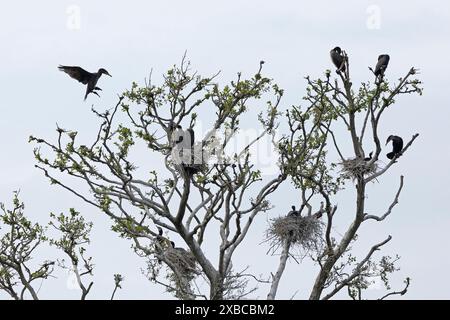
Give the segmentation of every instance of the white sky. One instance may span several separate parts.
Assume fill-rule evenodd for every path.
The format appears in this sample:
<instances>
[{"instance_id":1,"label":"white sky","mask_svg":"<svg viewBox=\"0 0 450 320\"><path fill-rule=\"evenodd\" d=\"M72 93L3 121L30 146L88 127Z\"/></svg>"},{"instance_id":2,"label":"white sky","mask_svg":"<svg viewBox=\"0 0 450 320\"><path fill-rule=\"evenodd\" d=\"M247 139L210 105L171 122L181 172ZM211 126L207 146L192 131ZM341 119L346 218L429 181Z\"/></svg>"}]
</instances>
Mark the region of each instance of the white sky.
<instances>
[{"instance_id":1,"label":"white sky","mask_svg":"<svg viewBox=\"0 0 450 320\"><path fill-rule=\"evenodd\" d=\"M399 134L406 139L416 132L421 134L404 158L368 190L368 210L379 214L390 204L397 188L399 174L405 175L405 185L398 207L384 224L370 223L360 232L363 236L355 253L364 254L369 245L392 235L393 239L385 248L385 253L399 253L401 269L394 278L394 285L400 286L403 278L410 276L413 281L407 298L450 298L449 281L445 276L450 266L448 230L450 222L447 200L450 195L448 162L450 157L447 139L450 114L448 99L450 4L442 1L277 1L139 1L115 2L103 0L89 1L18 1L3 3L0 9L0 96L0 201L9 202L13 190L20 189L29 216L42 222L47 221L49 212L67 211L68 207L75 207L95 223L91 252L96 264L94 284L91 298L108 298L113 287L112 274L121 272L125 277L124 289L117 293L118 298L152 299L169 297L162 289L146 280L139 272L144 263L129 249L130 243L109 231L109 221L95 210L61 189L49 186L47 181L34 167L33 146L27 143L30 134L52 139L56 136L55 124L80 131L84 138L92 137L98 123L90 111L91 103L100 109L113 106L117 96L135 80L142 83L152 69L156 80L168 67L178 62L186 49L193 67L206 75L222 70L219 82L224 83L240 71L249 77L262 59L266 61L265 74L273 78L286 92L282 109L301 102L305 84L303 77L308 74L314 77L322 75L325 69L330 68L329 50L338 44L349 53L354 86L371 77L367 66L373 66L379 53L389 53L391 57L387 77L394 81L404 74L413 65L420 69L425 90L423 96L401 97L383 120L383 134ZM292 187L286 184L272 201L276 208L256 221L248 240L237 253L234 264L244 266L250 263L252 272L267 275L276 268L278 257L265 256L266 246L260 245L268 218L284 214L295 200ZM92 96L83 102L84 88L55 69L58 64L80 65L92 71L104 66L114 78L101 78L102 100ZM298 290L296 298L306 298L311 288L315 268L307 263L299 265L292 261L288 266L280 287L278 298L289 298ZM41 295L45 298L76 298L78 293L67 286L68 276L58 271L58 278L43 285ZM335 230L342 233L353 214L352 190L350 189L337 199L341 224ZM67 9L73 4L80 9L81 29L71 30L68 26ZM373 5L380 9L380 29L367 28L368 8ZM268 287L262 287L254 297L266 297ZM367 297L378 297L382 292L373 288Z\"/></svg>"}]
</instances>

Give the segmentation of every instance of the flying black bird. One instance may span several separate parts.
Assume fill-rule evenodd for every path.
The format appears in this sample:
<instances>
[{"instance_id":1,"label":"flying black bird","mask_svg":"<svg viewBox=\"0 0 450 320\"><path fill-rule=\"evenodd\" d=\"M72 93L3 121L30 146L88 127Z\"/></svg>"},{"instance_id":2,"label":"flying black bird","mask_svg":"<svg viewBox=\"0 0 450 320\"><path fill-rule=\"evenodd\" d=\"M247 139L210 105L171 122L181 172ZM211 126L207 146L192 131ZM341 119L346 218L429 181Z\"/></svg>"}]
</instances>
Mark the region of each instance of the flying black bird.
<instances>
[{"instance_id":1,"label":"flying black bird","mask_svg":"<svg viewBox=\"0 0 450 320\"><path fill-rule=\"evenodd\" d=\"M295 206L290 207L293 209L288 213L288 215L286 216L291 217L298 217L300 215L300 211L297 211Z\"/></svg>"},{"instance_id":2,"label":"flying black bird","mask_svg":"<svg viewBox=\"0 0 450 320\"><path fill-rule=\"evenodd\" d=\"M330 52L331 59L333 63L336 67L337 68L336 72L345 72L346 67L345 66L345 58L342 53L342 51L340 47L334 47Z\"/></svg>"},{"instance_id":3,"label":"flying black bird","mask_svg":"<svg viewBox=\"0 0 450 320\"><path fill-rule=\"evenodd\" d=\"M379 55L377 64L376 65L374 73L377 79L379 78L381 80L383 77L389 63L390 57L390 56L386 54L381 54L383 55Z\"/></svg>"},{"instance_id":4,"label":"flying black bird","mask_svg":"<svg viewBox=\"0 0 450 320\"><path fill-rule=\"evenodd\" d=\"M365 156L364 161L370 161L372 158L373 152L370 152L368 157L366 157Z\"/></svg>"},{"instance_id":5,"label":"flying black bird","mask_svg":"<svg viewBox=\"0 0 450 320\"><path fill-rule=\"evenodd\" d=\"M390 135L387 140L386 142L386 146L391 140L392 142L393 148L392 152L391 152L386 155L388 159L392 159L397 156L400 155L403 148L403 140L401 137L393 135Z\"/></svg>"},{"instance_id":6,"label":"flying black bird","mask_svg":"<svg viewBox=\"0 0 450 320\"><path fill-rule=\"evenodd\" d=\"M65 66L59 65L58 69L66 73L71 77L86 85L87 85L86 93L84 99L85 101L89 93L93 93L99 96L96 90L100 90L102 89L96 86L98 81L102 74L105 74L111 77L107 70L100 68L97 73L92 73L85 70L80 67L76 66Z\"/></svg>"}]
</instances>

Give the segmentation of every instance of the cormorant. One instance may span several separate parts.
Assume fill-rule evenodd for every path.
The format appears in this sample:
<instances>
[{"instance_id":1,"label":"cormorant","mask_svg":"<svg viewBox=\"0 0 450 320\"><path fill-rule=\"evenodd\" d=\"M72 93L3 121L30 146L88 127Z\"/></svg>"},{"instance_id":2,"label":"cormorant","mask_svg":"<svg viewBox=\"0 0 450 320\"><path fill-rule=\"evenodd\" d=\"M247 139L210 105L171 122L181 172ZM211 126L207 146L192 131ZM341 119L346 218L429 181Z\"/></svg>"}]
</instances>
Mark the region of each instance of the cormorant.
<instances>
[{"instance_id":1,"label":"cormorant","mask_svg":"<svg viewBox=\"0 0 450 320\"><path fill-rule=\"evenodd\" d=\"M370 152L368 157L364 158L364 161L370 161L372 158L373 152Z\"/></svg>"},{"instance_id":2,"label":"cormorant","mask_svg":"<svg viewBox=\"0 0 450 320\"><path fill-rule=\"evenodd\" d=\"M381 80L383 78L385 71L387 68L390 58L391 57L387 54L381 54L383 55L379 55L377 64L376 65L374 73L377 80L378 78Z\"/></svg>"},{"instance_id":3,"label":"cormorant","mask_svg":"<svg viewBox=\"0 0 450 320\"><path fill-rule=\"evenodd\" d=\"M98 81L102 74L105 74L111 77L107 70L100 68L97 73L92 73L85 70L80 67L76 66L65 66L59 65L58 69L66 73L71 77L86 85L87 85L86 93L84 99L85 101L89 93L93 93L99 96L96 90L100 90L102 89L96 86Z\"/></svg>"},{"instance_id":4,"label":"cormorant","mask_svg":"<svg viewBox=\"0 0 450 320\"><path fill-rule=\"evenodd\" d=\"M345 72L346 67L345 66L345 58L342 54L342 51L340 47L334 47L330 52L331 59L333 63L336 67L337 68L336 72Z\"/></svg>"},{"instance_id":5,"label":"cormorant","mask_svg":"<svg viewBox=\"0 0 450 320\"><path fill-rule=\"evenodd\" d=\"M163 236L163 232L162 228L158 226L157 228L158 230L158 234L156 237L156 239L159 244L159 246L156 246L156 249L157 253L162 254L161 248L163 250L165 250L168 246L168 244L169 240ZM158 263L161 264L161 261L158 257ZM172 242L171 240L170 242Z\"/></svg>"},{"instance_id":6,"label":"cormorant","mask_svg":"<svg viewBox=\"0 0 450 320\"><path fill-rule=\"evenodd\" d=\"M390 135L387 140L386 142L386 146L391 140L392 142L393 148L392 152L388 153L387 156L388 159L392 159L397 156L400 155L403 148L403 140L401 137L393 135Z\"/></svg>"},{"instance_id":7,"label":"cormorant","mask_svg":"<svg viewBox=\"0 0 450 320\"><path fill-rule=\"evenodd\" d=\"M291 217L298 217L300 215L300 211L297 211L295 206L290 207L293 209L288 213L288 215L286 216Z\"/></svg>"}]
</instances>

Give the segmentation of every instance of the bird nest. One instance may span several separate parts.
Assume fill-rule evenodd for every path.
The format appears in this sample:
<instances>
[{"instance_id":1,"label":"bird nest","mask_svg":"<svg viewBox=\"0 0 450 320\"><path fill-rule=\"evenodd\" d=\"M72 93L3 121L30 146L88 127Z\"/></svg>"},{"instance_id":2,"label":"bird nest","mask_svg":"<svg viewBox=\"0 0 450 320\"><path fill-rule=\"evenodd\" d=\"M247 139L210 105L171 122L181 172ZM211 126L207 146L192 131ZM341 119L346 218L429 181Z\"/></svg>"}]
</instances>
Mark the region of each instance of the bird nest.
<instances>
[{"instance_id":1,"label":"bird nest","mask_svg":"<svg viewBox=\"0 0 450 320\"><path fill-rule=\"evenodd\" d=\"M168 265L171 272L168 273L167 278L171 281L173 288L168 290L170 292L174 292L175 296L181 299L195 299L192 288L191 283L196 276L200 273L196 266L196 261L192 253L181 248L168 248L164 253L165 260Z\"/></svg>"},{"instance_id":2,"label":"bird nest","mask_svg":"<svg viewBox=\"0 0 450 320\"><path fill-rule=\"evenodd\" d=\"M175 168L178 173L182 176L187 175L187 176L191 176L200 172L205 172L209 169L208 168L206 164L175 164Z\"/></svg>"},{"instance_id":3,"label":"bird nest","mask_svg":"<svg viewBox=\"0 0 450 320\"><path fill-rule=\"evenodd\" d=\"M196 261L192 253L181 248L167 248L164 253L164 256L171 268L175 268L177 273L187 277L190 275L197 274L198 270L196 268Z\"/></svg>"},{"instance_id":4,"label":"bird nest","mask_svg":"<svg viewBox=\"0 0 450 320\"><path fill-rule=\"evenodd\" d=\"M199 172L204 172L208 170L208 167L206 163L203 159L201 153L199 154L194 154L192 158L187 159L187 161L180 161L180 163L175 163L175 169L181 174L185 173L191 175L195 174Z\"/></svg>"},{"instance_id":5,"label":"bird nest","mask_svg":"<svg viewBox=\"0 0 450 320\"><path fill-rule=\"evenodd\" d=\"M304 217L298 216L286 216L284 217L280 217L273 219L271 224L267 232L267 239L271 244L271 249L275 251L284 243L288 240L292 246L297 246L306 251L315 250L322 244L322 237L323 223L314 216L308 216Z\"/></svg>"},{"instance_id":6,"label":"bird nest","mask_svg":"<svg viewBox=\"0 0 450 320\"><path fill-rule=\"evenodd\" d=\"M344 178L349 179L355 179L355 178L375 173L378 169L378 164L369 160L365 160L362 158L355 158L353 159L347 159L340 163L342 167L341 171Z\"/></svg>"}]
</instances>

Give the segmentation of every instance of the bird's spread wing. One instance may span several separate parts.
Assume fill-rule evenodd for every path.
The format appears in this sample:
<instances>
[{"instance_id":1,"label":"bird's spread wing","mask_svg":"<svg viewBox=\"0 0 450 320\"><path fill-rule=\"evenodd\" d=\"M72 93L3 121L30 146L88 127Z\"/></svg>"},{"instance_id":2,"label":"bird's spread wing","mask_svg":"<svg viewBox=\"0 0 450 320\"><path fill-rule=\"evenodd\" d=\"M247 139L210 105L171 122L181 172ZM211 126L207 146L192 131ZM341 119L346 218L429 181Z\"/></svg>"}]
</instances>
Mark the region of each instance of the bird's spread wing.
<instances>
[{"instance_id":1,"label":"bird's spread wing","mask_svg":"<svg viewBox=\"0 0 450 320\"><path fill-rule=\"evenodd\" d=\"M59 66L58 69L66 73L71 77L75 79L84 84L88 83L91 77L91 73L85 70L80 67L74 66Z\"/></svg>"}]
</instances>

